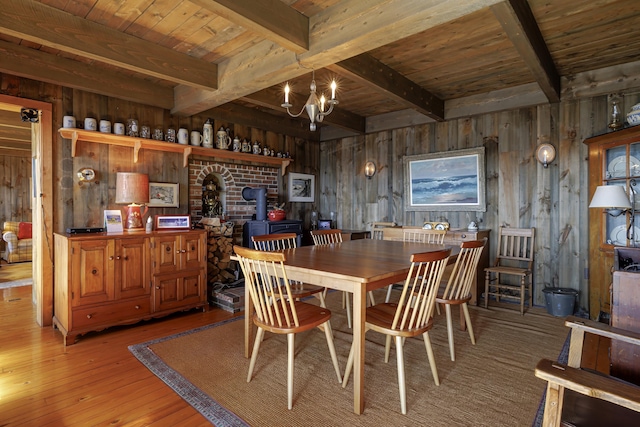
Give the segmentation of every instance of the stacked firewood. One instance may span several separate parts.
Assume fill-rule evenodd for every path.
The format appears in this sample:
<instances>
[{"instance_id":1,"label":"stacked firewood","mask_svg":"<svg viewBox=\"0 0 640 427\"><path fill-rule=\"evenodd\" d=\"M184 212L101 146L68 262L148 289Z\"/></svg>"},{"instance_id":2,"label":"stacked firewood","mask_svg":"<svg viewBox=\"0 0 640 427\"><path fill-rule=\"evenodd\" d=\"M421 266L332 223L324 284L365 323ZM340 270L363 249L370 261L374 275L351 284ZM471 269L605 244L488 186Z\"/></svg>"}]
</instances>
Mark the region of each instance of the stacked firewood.
<instances>
[{"instance_id":1,"label":"stacked firewood","mask_svg":"<svg viewBox=\"0 0 640 427\"><path fill-rule=\"evenodd\" d=\"M207 237L207 269L208 283L212 285L215 283L229 283L236 280L236 262L231 261L230 256L232 255L233 241L233 237L229 236L225 236L210 230Z\"/></svg>"}]
</instances>

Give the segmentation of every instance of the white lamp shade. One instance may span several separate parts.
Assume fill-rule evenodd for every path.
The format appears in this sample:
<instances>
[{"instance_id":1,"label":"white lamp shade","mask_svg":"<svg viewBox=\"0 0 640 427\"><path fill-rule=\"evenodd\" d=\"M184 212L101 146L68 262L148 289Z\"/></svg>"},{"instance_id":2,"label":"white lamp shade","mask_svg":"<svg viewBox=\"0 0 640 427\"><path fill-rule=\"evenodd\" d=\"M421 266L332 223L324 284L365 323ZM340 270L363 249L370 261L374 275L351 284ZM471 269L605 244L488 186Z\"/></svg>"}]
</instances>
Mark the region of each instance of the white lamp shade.
<instances>
[{"instance_id":1,"label":"white lamp shade","mask_svg":"<svg viewBox=\"0 0 640 427\"><path fill-rule=\"evenodd\" d=\"M149 179L147 174L124 172L118 172L116 178L116 198L115 202L118 204L129 204L133 203L138 204L145 204L149 203Z\"/></svg>"},{"instance_id":2,"label":"white lamp shade","mask_svg":"<svg viewBox=\"0 0 640 427\"><path fill-rule=\"evenodd\" d=\"M614 185L608 186L598 186L590 203L589 208L604 208L631 209L631 204L627 194L622 186Z\"/></svg>"}]
</instances>

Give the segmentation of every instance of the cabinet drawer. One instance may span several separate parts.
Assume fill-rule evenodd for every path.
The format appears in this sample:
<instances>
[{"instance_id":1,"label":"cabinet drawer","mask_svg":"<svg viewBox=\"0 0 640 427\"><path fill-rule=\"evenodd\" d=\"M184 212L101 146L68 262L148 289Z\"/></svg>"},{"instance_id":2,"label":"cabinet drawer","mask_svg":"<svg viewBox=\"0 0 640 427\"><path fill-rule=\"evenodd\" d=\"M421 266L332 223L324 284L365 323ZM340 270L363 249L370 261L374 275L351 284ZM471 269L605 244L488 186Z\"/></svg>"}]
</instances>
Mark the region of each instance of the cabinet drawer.
<instances>
[{"instance_id":1,"label":"cabinet drawer","mask_svg":"<svg viewBox=\"0 0 640 427\"><path fill-rule=\"evenodd\" d=\"M146 297L97 306L90 308L82 308L74 309L72 315L72 328L77 329L99 325L114 324L123 320L138 319L151 313L150 297Z\"/></svg>"}]
</instances>

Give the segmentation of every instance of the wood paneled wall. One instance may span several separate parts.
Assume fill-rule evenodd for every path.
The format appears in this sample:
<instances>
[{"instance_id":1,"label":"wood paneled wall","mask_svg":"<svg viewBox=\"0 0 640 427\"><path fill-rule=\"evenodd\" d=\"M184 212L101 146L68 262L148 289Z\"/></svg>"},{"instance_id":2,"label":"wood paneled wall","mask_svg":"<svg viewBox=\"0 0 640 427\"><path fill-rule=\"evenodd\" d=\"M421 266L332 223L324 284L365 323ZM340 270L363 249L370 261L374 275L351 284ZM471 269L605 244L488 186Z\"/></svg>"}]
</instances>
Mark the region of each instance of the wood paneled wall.
<instances>
[{"instance_id":1,"label":"wood paneled wall","mask_svg":"<svg viewBox=\"0 0 640 427\"><path fill-rule=\"evenodd\" d=\"M464 228L474 216L482 221L479 226L497 231L501 225L536 228L536 245L534 283L534 305L544 305L543 287L569 287L580 290L580 307L588 311L588 205L590 198L588 191L587 148L582 142L585 138L608 131L607 96L592 98L517 110L494 113L437 123L433 123L320 143L319 210L325 218L331 210L337 212L338 226L345 229L368 229L373 221L393 221L402 225L421 225L425 221L447 219L453 228ZM455 150L485 146L487 211L475 213L457 212L413 212L405 210L403 156ZM557 149L557 159L546 170L533 158L537 144L550 141ZM369 160L376 162L378 173L369 181L364 175L364 163ZM623 111L627 111L640 100L640 94L625 95ZM497 232L492 232L491 247L497 245Z\"/></svg>"}]
</instances>

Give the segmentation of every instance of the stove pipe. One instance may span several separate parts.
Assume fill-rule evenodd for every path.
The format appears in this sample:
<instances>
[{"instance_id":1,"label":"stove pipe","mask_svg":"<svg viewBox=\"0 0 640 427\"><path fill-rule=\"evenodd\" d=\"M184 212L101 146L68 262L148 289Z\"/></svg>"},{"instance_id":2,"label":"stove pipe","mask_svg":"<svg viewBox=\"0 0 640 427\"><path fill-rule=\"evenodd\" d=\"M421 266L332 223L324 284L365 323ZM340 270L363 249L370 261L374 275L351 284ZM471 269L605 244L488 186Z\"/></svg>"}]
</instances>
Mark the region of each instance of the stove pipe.
<instances>
[{"instance_id":1,"label":"stove pipe","mask_svg":"<svg viewBox=\"0 0 640 427\"><path fill-rule=\"evenodd\" d=\"M266 207L267 203L267 192L266 188L255 188L245 187L242 191L242 197L248 201L252 200L256 200L256 220L267 220L267 211Z\"/></svg>"}]
</instances>

